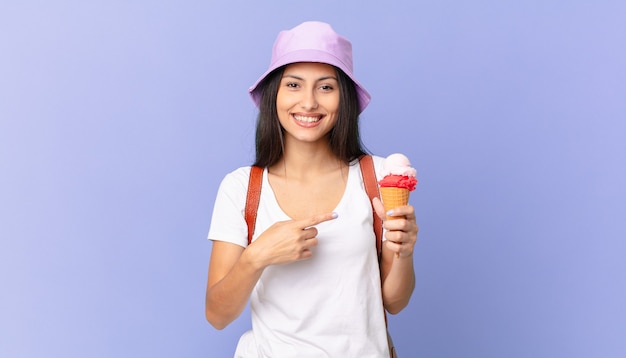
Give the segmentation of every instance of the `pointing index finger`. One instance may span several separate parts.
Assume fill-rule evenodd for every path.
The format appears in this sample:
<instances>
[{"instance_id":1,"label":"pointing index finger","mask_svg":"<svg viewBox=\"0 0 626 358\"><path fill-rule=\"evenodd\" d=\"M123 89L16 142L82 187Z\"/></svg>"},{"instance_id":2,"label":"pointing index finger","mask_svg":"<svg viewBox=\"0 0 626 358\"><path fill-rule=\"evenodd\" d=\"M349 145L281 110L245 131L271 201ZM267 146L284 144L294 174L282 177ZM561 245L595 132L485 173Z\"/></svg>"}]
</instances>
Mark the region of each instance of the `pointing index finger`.
<instances>
[{"instance_id":1,"label":"pointing index finger","mask_svg":"<svg viewBox=\"0 0 626 358\"><path fill-rule=\"evenodd\" d=\"M335 212L331 212L333 213L327 213L318 215L308 219L304 219L300 221L300 225L303 229L314 226L323 222L336 219L339 215Z\"/></svg>"}]
</instances>

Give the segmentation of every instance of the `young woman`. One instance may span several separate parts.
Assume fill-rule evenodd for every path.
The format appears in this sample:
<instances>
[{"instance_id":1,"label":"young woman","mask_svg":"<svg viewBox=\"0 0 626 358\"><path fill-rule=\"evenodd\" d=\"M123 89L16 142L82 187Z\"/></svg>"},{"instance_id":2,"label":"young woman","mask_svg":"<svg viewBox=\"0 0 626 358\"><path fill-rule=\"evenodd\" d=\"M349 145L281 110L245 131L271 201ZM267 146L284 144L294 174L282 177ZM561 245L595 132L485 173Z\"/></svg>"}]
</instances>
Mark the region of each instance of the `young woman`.
<instances>
[{"instance_id":1,"label":"young woman","mask_svg":"<svg viewBox=\"0 0 626 358\"><path fill-rule=\"evenodd\" d=\"M397 207L391 214L402 219L384 221L385 235L381 261L379 265L373 231L372 204L381 219L386 215L378 199L371 203L365 191L358 158L365 153L359 137L358 117L370 101L370 95L353 77L351 44L324 22L306 22L294 28L280 33L275 43L270 67L250 89L251 97L260 110L257 126L255 165L264 168L260 201L252 243L248 245L244 213L250 167L239 168L224 178L217 194L209 235L213 243L206 295L206 318L216 329L222 329L238 317L250 299L253 330L242 335L234 357L389 357L384 310L393 314L400 312L408 303L414 287L413 251L418 231L412 206ZM374 157L376 171L380 173L382 158Z\"/></svg>"}]
</instances>

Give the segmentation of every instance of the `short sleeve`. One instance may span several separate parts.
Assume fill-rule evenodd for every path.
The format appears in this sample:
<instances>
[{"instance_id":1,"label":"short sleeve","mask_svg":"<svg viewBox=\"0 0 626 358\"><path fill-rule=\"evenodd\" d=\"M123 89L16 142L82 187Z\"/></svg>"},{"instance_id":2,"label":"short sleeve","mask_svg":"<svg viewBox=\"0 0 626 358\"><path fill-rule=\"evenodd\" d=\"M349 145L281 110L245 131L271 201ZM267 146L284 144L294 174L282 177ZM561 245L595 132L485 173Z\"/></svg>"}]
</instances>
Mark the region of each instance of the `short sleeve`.
<instances>
[{"instance_id":1,"label":"short sleeve","mask_svg":"<svg viewBox=\"0 0 626 358\"><path fill-rule=\"evenodd\" d=\"M247 227L244 214L248 183L250 172L250 167L242 167L226 175L221 183L216 196L208 237L208 240L229 242L243 247L247 247Z\"/></svg>"}]
</instances>

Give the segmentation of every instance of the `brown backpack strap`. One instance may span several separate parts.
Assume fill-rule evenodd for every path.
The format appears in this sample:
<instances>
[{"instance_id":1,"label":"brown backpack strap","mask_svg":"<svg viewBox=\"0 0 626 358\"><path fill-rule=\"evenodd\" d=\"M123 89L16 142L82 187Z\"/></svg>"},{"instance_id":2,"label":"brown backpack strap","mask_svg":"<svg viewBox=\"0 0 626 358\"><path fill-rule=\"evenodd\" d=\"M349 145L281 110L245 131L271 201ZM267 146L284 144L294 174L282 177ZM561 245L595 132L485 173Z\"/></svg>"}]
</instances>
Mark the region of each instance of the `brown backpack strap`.
<instances>
[{"instance_id":1,"label":"brown backpack strap","mask_svg":"<svg viewBox=\"0 0 626 358\"><path fill-rule=\"evenodd\" d=\"M370 205L373 198L379 197L378 183L376 178L376 174L373 162L373 159L371 155L363 155L360 159L360 165L366 192L370 200ZM374 229L376 237L376 245L379 258L380 259L382 251L382 220L376 213L372 205Z\"/></svg>"},{"instance_id":2,"label":"brown backpack strap","mask_svg":"<svg viewBox=\"0 0 626 358\"><path fill-rule=\"evenodd\" d=\"M249 179L245 211L245 218L248 228L248 245L251 243L255 227L257 213L260 197L262 184L263 168L256 166L252 166Z\"/></svg>"}]
</instances>

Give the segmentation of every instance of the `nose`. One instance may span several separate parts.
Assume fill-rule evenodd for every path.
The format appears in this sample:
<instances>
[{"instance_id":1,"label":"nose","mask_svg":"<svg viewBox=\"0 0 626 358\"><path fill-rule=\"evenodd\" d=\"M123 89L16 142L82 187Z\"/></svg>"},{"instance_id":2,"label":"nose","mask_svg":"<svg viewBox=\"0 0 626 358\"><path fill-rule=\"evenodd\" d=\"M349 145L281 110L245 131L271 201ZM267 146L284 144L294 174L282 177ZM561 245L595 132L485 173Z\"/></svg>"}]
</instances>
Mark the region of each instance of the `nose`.
<instances>
[{"instance_id":1,"label":"nose","mask_svg":"<svg viewBox=\"0 0 626 358\"><path fill-rule=\"evenodd\" d=\"M305 91L303 92L303 96L300 103L301 107L305 110L310 110L318 108L318 104L316 96L313 89L310 91Z\"/></svg>"}]
</instances>

